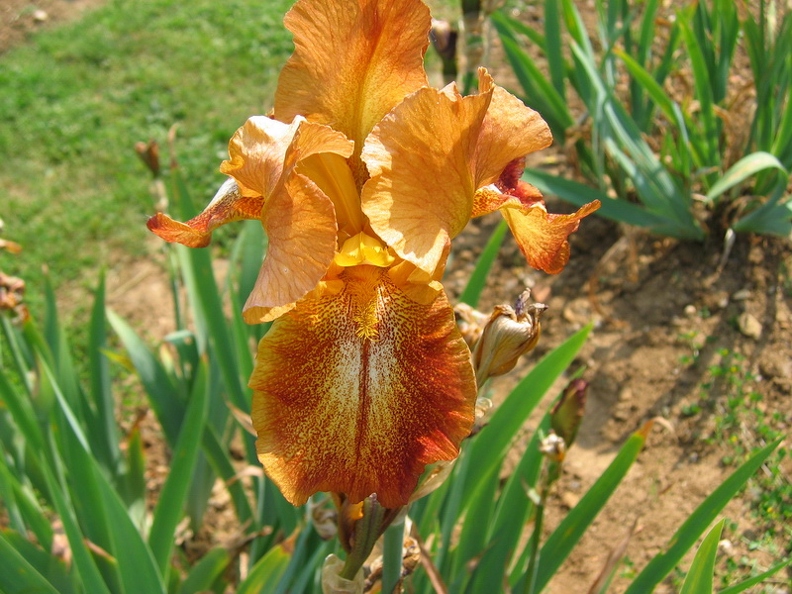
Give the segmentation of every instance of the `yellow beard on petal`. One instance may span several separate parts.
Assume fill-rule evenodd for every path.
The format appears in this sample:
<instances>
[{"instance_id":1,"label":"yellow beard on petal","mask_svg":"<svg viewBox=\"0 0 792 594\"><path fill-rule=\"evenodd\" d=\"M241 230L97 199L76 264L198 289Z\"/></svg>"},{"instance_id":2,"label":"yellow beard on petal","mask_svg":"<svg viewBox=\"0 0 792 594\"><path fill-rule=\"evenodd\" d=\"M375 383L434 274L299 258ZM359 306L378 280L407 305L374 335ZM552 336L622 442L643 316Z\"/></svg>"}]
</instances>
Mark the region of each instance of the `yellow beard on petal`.
<instances>
[{"instance_id":1,"label":"yellow beard on petal","mask_svg":"<svg viewBox=\"0 0 792 594\"><path fill-rule=\"evenodd\" d=\"M335 263L343 267L352 267L361 264L368 264L380 267L387 267L394 263L396 259L381 240L363 232L361 232L346 240L334 259Z\"/></svg>"}]
</instances>

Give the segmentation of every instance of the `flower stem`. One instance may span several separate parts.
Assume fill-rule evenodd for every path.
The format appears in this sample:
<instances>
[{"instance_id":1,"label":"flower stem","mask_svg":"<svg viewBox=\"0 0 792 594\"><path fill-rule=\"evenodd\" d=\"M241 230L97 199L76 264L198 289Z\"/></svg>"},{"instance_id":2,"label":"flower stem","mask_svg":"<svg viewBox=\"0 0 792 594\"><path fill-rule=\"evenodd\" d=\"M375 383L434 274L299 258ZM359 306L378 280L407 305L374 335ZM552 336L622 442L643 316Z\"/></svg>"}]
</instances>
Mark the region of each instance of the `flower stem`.
<instances>
[{"instance_id":1,"label":"flower stem","mask_svg":"<svg viewBox=\"0 0 792 594\"><path fill-rule=\"evenodd\" d=\"M543 492L540 501L537 505L534 527L530 542L531 552L528 567L525 575L524 588L524 594L533 594L535 586L539 557L539 553L541 534L543 527L543 518L545 506L546 492Z\"/></svg>"},{"instance_id":2,"label":"flower stem","mask_svg":"<svg viewBox=\"0 0 792 594\"><path fill-rule=\"evenodd\" d=\"M392 525L385 531L384 538L382 589L382 594L390 594L394 592L398 584L401 577L403 557L404 531L405 526L403 521L396 524Z\"/></svg>"},{"instance_id":3,"label":"flower stem","mask_svg":"<svg viewBox=\"0 0 792 594\"><path fill-rule=\"evenodd\" d=\"M384 520L388 510L380 505L375 494L363 500L363 516L355 525L354 530L353 545L348 555L343 569L339 574L342 578L353 580L368 557L381 532Z\"/></svg>"}]
</instances>

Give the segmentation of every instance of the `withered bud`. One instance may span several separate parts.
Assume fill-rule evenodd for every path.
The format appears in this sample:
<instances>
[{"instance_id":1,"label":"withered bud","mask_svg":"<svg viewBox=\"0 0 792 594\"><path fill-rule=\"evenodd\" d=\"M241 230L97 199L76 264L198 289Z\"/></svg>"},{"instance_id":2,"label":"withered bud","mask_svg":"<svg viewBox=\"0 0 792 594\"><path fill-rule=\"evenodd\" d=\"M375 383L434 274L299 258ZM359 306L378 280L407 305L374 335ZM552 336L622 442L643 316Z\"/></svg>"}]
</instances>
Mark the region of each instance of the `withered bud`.
<instances>
[{"instance_id":1,"label":"withered bud","mask_svg":"<svg viewBox=\"0 0 792 594\"><path fill-rule=\"evenodd\" d=\"M28 319L29 315L28 309L24 303L25 281L17 277L7 275L0 271L0 311L4 310L11 312L15 323L23 323Z\"/></svg>"},{"instance_id":2,"label":"withered bud","mask_svg":"<svg viewBox=\"0 0 792 594\"><path fill-rule=\"evenodd\" d=\"M334 554L330 554L325 560L322 569L322 590L323 594L363 594L365 581L364 577L364 573L362 569L358 571L352 580L340 576L346 564Z\"/></svg>"},{"instance_id":3,"label":"withered bud","mask_svg":"<svg viewBox=\"0 0 792 594\"><path fill-rule=\"evenodd\" d=\"M560 399L551 412L551 426L554 432L563 439L568 449L574 443L580 425L583 419L588 383L580 378L571 381L565 389Z\"/></svg>"},{"instance_id":4,"label":"withered bud","mask_svg":"<svg viewBox=\"0 0 792 594\"><path fill-rule=\"evenodd\" d=\"M456 322L462 336L469 348L472 348L481 336L483 328L486 324L489 317L485 314L477 310L465 303L458 303L454 308Z\"/></svg>"},{"instance_id":5,"label":"withered bud","mask_svg":"<svg viewBox=\"0 0 792 594\"><path fill-rule=\"evenodd\" d=\"M563 438L551 431L545 438L541 440L539 447L540 453L555 462L562 463L566 453L566 445Z\"/></svg>"},{"instance_id":6,"label":"withered bud","mask_svg":"<svg viewBox=\"0 0 792 594\"><path fill-rule=\"evenodd\" d=\"M421 551L417 541L409 535L405 534L403 538L402 551L402 557L401 580L413 573L419 564L421 559ZM382 592L383 555L379 554L375 556L375 552L379 553L378 548L381 549L381 541L379 541L377 546L370 559L365 566L368 570L365 581L364 592ZM409 519L406 528L406 532L411 532ZM392 592L401 592L402 588L397 586Z\"/></svg>"},{"instance_id":7,"label":"withered bud","mask_svg":"<svg viewBox=\"0 0 792 594\"><path fill-rule=\"evenodd\" d=\"M159 149L158 144L155 140L151 140L147 143L143 142L137 142L134 148L139 157L150 171L155 178L159 177L160 171Z\"/></svg>"},{"instance_id":8,"label":"withered bud","mask_svg":"<svg viewBox=\"0 0 792 594\"><path fill-rule=\"evenodd\" d=\"M405 536L403 554L403 572L407 575L412 574L420 563L421 555L420 547L416 539L415 539L410 536Z\"/></svg>"},{"instance_id":9,"label":"withered bud","mask_svg":"<svg viewBox=\"0 0 792 594\"><path fill-rule=\"evenodd\" d=\"M312 504L310 508L310 513L311 521L316 531L323 540L329 540L333 538L337 535L338 531L337 520L338 522L338 514L336 510L327 505L327 499L318 503Z\"/></svg>"},{"instance_id":10,"label":"withered bud","mask_svg":"<svg viewBox=\"0 0 792 594\"><path fill-rule=\"evenodd\" d=\"M444 61L456 59L456 48L458 36L458 32L454 29L450 23L444 20L432 19L431 23L430 40L434 48Z\"/></svg>"},{"instance_id":11,"label":"withered bud","mask_svg":"<svg viewBox=\"0 0 792 594\"><path fill-rule=\"evenodd\" d=\"M409 499L409 504L430 494L440 487L450 475L454 466L455 460L447 461L441 460L427 467L419 480L418 486Z\"/></svg>"},{"instance_id":12,"label":"withered bud","mask_svg":"<svg viewBox=\"0 0 792 594\"><path fill-rule=\"evenodd\" d=\"M508 305L496 306L473 351L472 358L478 385L481 386L488 378L504 374L512 370L521 356L535 347L540 337L540 316L547 309L546 305L539 303L529 303L530 290L526 290L520 296L513 307Z\"/></svg>"},{"instance_id":13,"label":"withered bud","mask_svg":"<svg viewBox=\"0 0 792 594\"><path fill-rule=\"evenodd\" d=\"M19 244L10 240L0 239L0 250L5 250L13 254L16 254L22 251L22 246Z\"/></svg>"}]
</instances>

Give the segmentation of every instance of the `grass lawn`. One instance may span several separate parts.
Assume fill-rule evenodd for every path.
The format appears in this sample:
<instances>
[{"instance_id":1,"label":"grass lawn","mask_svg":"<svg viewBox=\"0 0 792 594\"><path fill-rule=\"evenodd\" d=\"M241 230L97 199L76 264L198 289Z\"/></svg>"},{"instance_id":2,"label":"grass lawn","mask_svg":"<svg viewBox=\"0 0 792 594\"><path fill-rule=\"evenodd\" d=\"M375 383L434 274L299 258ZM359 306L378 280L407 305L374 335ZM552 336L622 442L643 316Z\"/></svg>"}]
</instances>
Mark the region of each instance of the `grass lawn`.
<instances>
[{"instance_id":1,"label":"grass lawn","mask_svg":"<svg viewBox=\"0 0 792 594\"><path fill-rule=\"evenodd\" d=\"M144 2L111 2L74 23L38 34L32 42L0 56L0 197L0 216L5 222L4 237L22 244L25 250L15 257L0 251L0 269L26 279L33 315L41 315L42 266L46 265L56 290L68 281L94 286L101 266L116 267L125 255L137 256L147 252L146 217L154 212L149 175L133 150L134 142L154 138L164 144L170 125L178 124L178 155L197 203L210 198L221 178L218 169L232 132L250 115L264 113L270 108L279 69L292 49L291 39L281 21L292 0L232 0L221 3L210 0L151 0ZM87 304L65 304L69 309L84 310ZM167 164L167 151L163 148L163 162Z\"/></svg>"}]
</instances>

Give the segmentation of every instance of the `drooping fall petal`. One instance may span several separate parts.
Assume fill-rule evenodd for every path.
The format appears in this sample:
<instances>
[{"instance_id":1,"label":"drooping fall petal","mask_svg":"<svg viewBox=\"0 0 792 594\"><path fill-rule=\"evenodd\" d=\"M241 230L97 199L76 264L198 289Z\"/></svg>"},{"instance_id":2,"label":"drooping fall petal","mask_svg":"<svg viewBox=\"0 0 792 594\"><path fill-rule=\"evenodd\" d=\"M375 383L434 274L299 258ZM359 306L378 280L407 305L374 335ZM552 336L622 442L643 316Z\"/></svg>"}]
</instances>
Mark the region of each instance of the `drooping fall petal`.
<instances>
[{"instance_id":1,"label":"drooping fall petal","mask_svg":"<svg viewBox=\"0 0 792 594\"><path fill-rule=\"evenodd\" d=\"M332 202L311 180L295 173L283 185L283 191L275 193L265 209L262 220L268 236L268 249L256 282L243 308L243 317L249 323L258 323L272 320L292 308L295 302L314 288L327 271L335 252L337 230Z\"/></svg>"},{"instance_id":2,"label":"drooping fall petal","mask_svg":"<svg viewBox=\"0 0 792 594\"><path fill-rule=\"evenodd\" d=\"M408 94L427 84L423 63L423 55L428 45L430 20L428 8L418 0L392 0L385 2L374 0L300 0L285 17L284 24L294 35L295 51L281 72L275 99L274 116L287 123L297 115L332 127L354 140L358 154L365 138L376 123Z\"/></svg>"},{"instance_id":3,"label":"drooping fall petal","mask_svg":"<svg viewBox=\"0 0 792 594\"><path fill-rule=\"evenodd\" d=\"M147 223L148 228L164 240L194 248L207 246L210 242L212 232L217 228L227 223L242 220L260 218L264 204L264 198L260 196L242 196L237 182L230 178L223 183L213 199L203 212L185 223L177 221L162 213L158 213L150 218Z\"/></svg>"},{"instance_id":4,"label":"drooping fall petal","mask_svg":"<svg viewBox=\"0 0 792 594\"><path fill-rule=\"evenodd\" d=\"M502 207L501 212L508 224L524 256L531 266L551 274L556 274L562 271L569 259L570 251L568 236L577 230L581 219L596 211L601 204L597 200L582 207L571 215L548 214L542 203L527 207Z\"/></svg>"},{"instance_id":5,"label":"drooping fall petal","mask_svg":"<svg viewBox=\"0 0 792 594\"><path fill-rule=\"evenodd\" d=\"M469 434L473 419L476 389L467 349L454 323L453 313L443 293L430 305L421 305L408 298L392 281L385 270L371 266L357 266L343 272L344 288L339 294L300 302L295 309L277 320L260 344L256 367L249 385L254 389L252 416L259 437L258 452L265 469L291 503L302 504L317 490L344 493L353 501L359 501L376 491L380 504L391 509L406 504L426 464L456 458L460 441Z\"/></svg>"},{"instance_id":6,"label":"drooping fall petal","mask_svg":"<svg viewBox=\"0 0 792 594\"><path fill-rule=\"evenodd\" d=\"M474 199L473 216L480 216L499 210L507 222L522 252L531 266L551 274L556 274L562 271L569 258L570 252L568 236L577 230L581 219L596 211L601 204L596 200L582 207L575 213L568 215L549 214L545 207L544 201L538 189L520 179L525 168L525 158L514 160L507 165L496 182L478 190Z\"/></svg>"}]
</instances>

